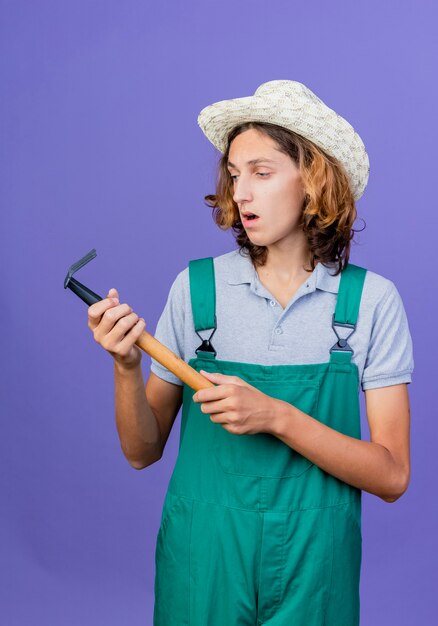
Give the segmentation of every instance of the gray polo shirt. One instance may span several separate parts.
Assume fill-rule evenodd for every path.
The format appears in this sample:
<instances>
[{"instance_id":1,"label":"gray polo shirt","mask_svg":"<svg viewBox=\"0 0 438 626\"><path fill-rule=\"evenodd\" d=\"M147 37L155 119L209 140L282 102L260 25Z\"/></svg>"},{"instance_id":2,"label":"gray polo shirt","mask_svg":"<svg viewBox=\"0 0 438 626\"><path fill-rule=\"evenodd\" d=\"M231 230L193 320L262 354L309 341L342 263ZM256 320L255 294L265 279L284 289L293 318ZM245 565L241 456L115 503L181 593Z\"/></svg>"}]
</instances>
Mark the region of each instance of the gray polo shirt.
<instances>
[{"instance_id":1,"label":"gray polo shirt","mask_svg":"<svg viewBox=\"0 0 438 626\"><path fill-rule=\"evenodd\" d=\"M330 360L330 348L338 341L331 324L341 276L332 276L333 269L319 263L293 296L284 309L261 282L249 256L245 257L236 249L214 258L217 328L212 340L218 359L269 365L322 363ZM394 283L378 274L368 270L365 278L356 330L349 339L349 344L354 351L352 360L357 366L362 390L410 382L414 366L412 341L405 311L400 295ZM195 331L191 304L188 266L176 276L170 289L166 304L157 324L155 337L187 362L196 356L195 350L202 343ZM181 385L182 381L155 360L151 358L151 371L164 380ZM340 337L346 337L352 330L335 327ZM202 338L209 338L211 331L199 331Z\"/></svg>"}]
</instances>

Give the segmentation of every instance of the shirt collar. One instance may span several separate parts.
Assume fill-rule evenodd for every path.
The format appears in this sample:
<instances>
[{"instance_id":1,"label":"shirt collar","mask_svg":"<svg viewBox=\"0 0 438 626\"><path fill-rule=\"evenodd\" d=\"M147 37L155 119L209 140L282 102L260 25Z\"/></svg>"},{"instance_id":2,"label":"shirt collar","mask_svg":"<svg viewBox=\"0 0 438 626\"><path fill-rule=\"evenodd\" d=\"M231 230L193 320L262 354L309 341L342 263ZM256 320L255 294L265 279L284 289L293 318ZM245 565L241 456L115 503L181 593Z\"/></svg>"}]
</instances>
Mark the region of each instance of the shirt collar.
<instances>
[{"instance_id":1,"label":"shirt collar","mask_svg":"<svg viewBox=\"0 0 438 626\"><path fill-rule=\"evenodd\" d=\"M235 285L247 283L254 284L259 281L258 275L252 263L250 256L242 255L239 250L236 250L234 259L230 269L231 274L228 280L228 284ZM339 290L339 286L341 275L335 276L331 273L336 270L318 262L312 273L310 273L306 284L310 285L308 293L317 289L337 294Z\"/></svg>"}]
</instances>

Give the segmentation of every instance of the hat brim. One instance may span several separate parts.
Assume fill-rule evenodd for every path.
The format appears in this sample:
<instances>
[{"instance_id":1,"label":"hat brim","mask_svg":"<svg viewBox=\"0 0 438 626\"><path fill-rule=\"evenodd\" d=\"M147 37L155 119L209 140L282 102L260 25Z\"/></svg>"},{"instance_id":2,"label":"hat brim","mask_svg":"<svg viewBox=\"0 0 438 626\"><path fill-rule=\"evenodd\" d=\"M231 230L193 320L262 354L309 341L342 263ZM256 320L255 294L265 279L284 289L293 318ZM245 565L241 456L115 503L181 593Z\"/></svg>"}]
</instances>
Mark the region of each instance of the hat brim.
<instances>
[{"instance_id":1,"label":"hat brim","mask_svg":"<svg viewBox=\"0 0 438 626\"><path fill-rule=\"evenodd\" d=\"M365 147L359 135L349 123L315 96L310 102L302 97L290 98L285 101L284 97L270 97L266 95L254 95L244 97L219 101L203 108L198 116L198 124L209 141L223 154L227 148L229 132L236 126L249 121L271 123L288 129L306 138L335 158L343 165L349 178L353 194L356 200L361 197L369 179L369 162Z\"/></svg>"}]
</instances>

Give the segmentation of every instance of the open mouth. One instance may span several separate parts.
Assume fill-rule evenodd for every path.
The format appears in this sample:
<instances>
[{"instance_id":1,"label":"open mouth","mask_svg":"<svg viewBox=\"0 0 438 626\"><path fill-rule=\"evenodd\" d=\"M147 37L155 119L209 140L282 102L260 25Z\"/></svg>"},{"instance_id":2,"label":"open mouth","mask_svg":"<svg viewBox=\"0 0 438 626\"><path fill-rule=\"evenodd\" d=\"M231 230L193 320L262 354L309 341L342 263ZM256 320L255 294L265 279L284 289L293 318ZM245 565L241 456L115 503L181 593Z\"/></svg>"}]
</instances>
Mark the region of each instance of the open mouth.
<instances>
[{"instance_id":1,"label":"open mouth","mask_svg":"<svg viewBox=\"0 0 438 626\"><path fill-rule=\"evenodd\" d=\"M257 214L248 213L242 215L242 221L244 225L246 225L259 219L259 216L255 215Z\"/></svg>"}]
</instances>

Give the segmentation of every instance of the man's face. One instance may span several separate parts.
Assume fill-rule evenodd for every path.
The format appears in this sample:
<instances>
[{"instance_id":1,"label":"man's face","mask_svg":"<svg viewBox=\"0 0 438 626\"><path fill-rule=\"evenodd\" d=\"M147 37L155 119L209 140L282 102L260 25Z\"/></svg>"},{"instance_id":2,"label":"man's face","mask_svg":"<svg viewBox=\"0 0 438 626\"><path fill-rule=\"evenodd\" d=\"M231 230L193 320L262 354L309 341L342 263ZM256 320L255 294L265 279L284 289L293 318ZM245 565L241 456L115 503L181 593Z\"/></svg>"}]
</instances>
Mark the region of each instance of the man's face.
<instances>
[{"instance_id":1,"label":"man's face","mask_svg":"<svg viewBox=\"0 0 438 626\"><path fill-rule=\"evenodd\" d=\"M294 239L297 233L302 234L302 228L298 226L302 210L304 195L300 172L290 156L281 152L273 139L255 129L250 129L238 135L232 142L229 153L228 168L233 180L233 198L239 208L240 218L249 238L253 244L267 246L278 243L287 238ZM250 212L258 216L255 220L246 220L243 213ZM248 163L254 159L261 160L256 163Z\"/></svg>"}]
</instances>

